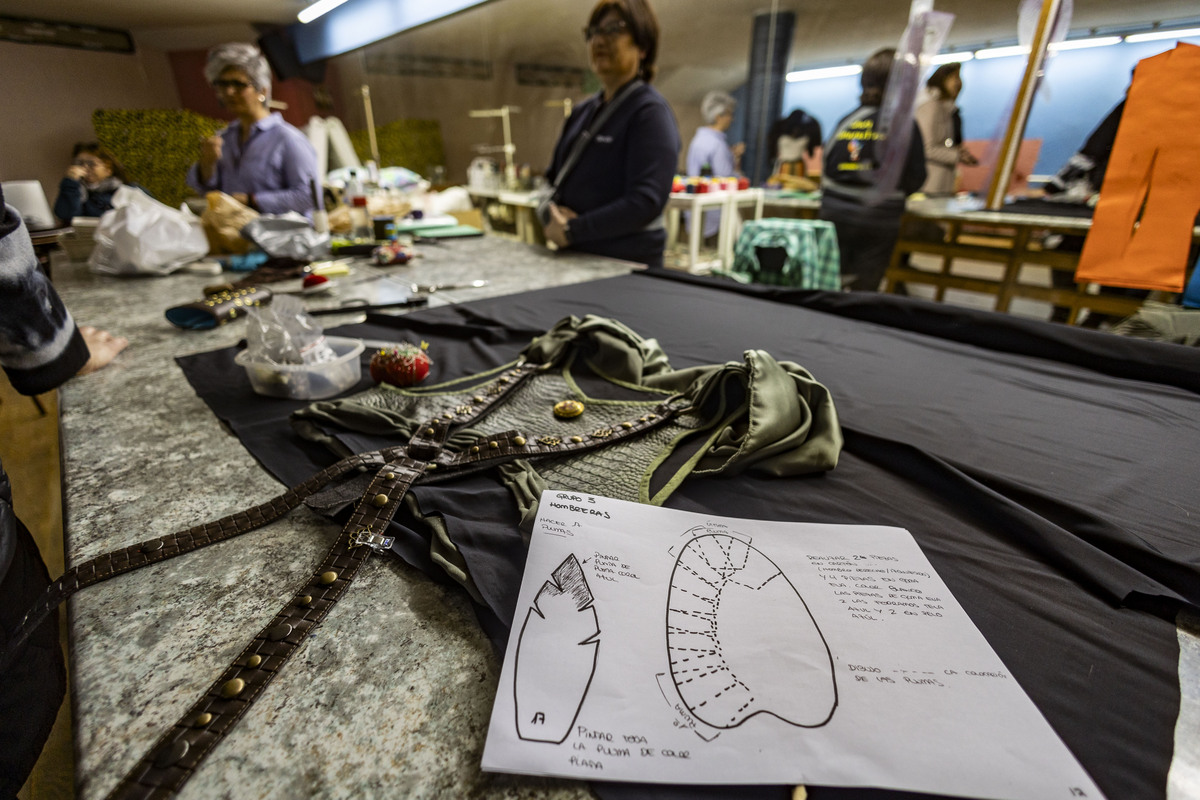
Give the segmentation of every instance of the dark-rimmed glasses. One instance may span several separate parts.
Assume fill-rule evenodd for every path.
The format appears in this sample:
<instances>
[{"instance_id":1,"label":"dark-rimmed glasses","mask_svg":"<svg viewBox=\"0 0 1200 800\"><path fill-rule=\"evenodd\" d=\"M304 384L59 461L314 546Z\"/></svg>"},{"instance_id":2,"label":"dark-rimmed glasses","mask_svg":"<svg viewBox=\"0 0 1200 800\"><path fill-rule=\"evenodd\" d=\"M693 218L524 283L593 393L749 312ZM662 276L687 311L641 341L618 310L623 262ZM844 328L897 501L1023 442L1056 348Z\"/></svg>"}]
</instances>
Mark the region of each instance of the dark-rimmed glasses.
<instances>
[{"instance_id":1,"label":"dark-rimmed glasses","mask_svg":"<svg viewBox=\"0 0 1200 800\"><path fill-rule=\"evenodd\" d=\"M588 26L583 29L583 33L585 41L589 41L596 36L601 36L610 40L615 38L628 30L628 26L626 22L622 20L616 20L604 24L592 25Z\"/></svg>"},{"instance_id":2,"label":"dark-rimmed glasses","mask_svg":"<svg viewBox=\"0 0 1200 800\"><path fill-rule=\"evenodd\" d=\"M236 91L243 91L248 88L251 88L251 84L235 79L216 79L212 85L217 90L232 89Z\"/></svg>"}]
</instances>

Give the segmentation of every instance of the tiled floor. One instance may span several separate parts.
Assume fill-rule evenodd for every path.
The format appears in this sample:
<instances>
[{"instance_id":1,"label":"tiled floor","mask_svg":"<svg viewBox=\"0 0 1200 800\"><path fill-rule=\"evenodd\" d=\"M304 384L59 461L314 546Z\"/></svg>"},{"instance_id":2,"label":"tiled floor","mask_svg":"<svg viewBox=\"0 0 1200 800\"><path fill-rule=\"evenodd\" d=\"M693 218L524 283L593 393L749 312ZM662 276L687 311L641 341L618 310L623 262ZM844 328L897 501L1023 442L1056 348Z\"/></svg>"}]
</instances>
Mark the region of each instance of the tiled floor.
<instances>
[{"instance_id":1,"label":"tiled floor","mask_svg":"<svg viewBox=\"0 0 1200 800\"><path fill-rule=\"evenodd\" d=\"M0 459L9 475L13 490L15 512L32 532L53 577L57 577L63 570L62 508L59 473L59 444L57 394L53 392L38 396L37 400L17 394L0 372ZM58 719L34 772L18 796L22 800L69 800L74 797L73 766L69 701L65 701L59 712ZM65 626L60 635L66 650Z\"/></svg>"}]
</instances>

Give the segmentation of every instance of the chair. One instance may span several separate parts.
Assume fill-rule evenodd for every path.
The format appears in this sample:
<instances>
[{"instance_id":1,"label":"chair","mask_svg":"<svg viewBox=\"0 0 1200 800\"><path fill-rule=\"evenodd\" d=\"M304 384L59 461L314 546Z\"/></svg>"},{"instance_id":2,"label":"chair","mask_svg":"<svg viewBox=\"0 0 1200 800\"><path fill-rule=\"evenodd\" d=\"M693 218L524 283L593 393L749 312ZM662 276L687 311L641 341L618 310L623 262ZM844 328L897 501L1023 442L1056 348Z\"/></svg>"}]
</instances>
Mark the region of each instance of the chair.
<instances>
[{"instance_id":1,"label":"chair","mask_svg":"<svg viewBox=\"0 0 1200 800\"><path fill-rule=\"evenodd\" d=\"M774 218L745 222L736 244L731 269L713 272L747 283L836 291L841 289L839 254L835 229L832 223L823 220Z\"/></svg>"}]
</instances>

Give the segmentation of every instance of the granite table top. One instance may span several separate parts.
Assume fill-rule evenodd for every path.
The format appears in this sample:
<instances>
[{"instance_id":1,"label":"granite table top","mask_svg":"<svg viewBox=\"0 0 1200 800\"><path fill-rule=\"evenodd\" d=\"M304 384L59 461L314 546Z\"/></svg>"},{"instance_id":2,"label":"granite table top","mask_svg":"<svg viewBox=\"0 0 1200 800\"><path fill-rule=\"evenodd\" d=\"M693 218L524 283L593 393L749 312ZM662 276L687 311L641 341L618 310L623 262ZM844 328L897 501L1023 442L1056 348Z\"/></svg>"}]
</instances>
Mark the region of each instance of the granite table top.
<instances>
[{"instance_id":1,"label":"granite table top","mask_svg":"<svg viewBox=\"0 0 1200 800\"><path fill-rule=\"evenodd\" d=\"M438 585L396 559L369 559L349 592L180 792L180 798L301 798L400 797L573 798L591 796L584 784L482 773L479 765L500 664L477 624L464 593ZM182 331L165 322L164 308L201 297L202 288L221 279L181 273L161 278L117 278L92 274L75 262L55 271L55 283L78 323L95 325L130 338L129 348L108 368L69 382L61 391L66 547L68 564L227 514L271 498L285 489L262 469L199 399L173 360L177 356L230 346L244 336L244 325L233 323L211 331ZM339 531L303 507L259 531L85 589L68 603L77 788L80 800L103 797L204 691L314 568ZM625 274L635 265L592 256L565 254L489 237L418 246L423 256L392 272L416 283L454 283L485 278L486 287L436 292L431 306ZM321 318L327 327L356 321L350 314ZM377 270L364 262L354 268L361 275Z\"/></svg>"}]
</instances>

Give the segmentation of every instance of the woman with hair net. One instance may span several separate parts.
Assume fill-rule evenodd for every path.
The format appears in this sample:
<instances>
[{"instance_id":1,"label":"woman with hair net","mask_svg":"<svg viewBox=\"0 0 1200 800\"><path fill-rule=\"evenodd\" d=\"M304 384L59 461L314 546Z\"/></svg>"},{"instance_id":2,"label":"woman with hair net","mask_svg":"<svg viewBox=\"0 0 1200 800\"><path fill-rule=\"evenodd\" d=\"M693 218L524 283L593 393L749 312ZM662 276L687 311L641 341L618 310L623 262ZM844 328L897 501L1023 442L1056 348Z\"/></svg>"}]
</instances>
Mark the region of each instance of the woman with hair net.
<instances>
[{"instance_id":1,"label":"woman with hair net","mask_svg":"<svg viewBox=\"0 0 1200 800\"><path fill-rule=\"evenodd\" d=\"M686 166L688 176L721 177L730 177L740 173L740 159L745 149L744 142L730 147L725 134L732 124L737 101L728 93L714 89L706 94L700 107L706 124L698 128L688 148ZM706 240L716 237L720 226L720 212L709 212L704 215L704 226L703 233Z\"/></svg>"},{"instance_id":2,"label":"woman with hair net","mask_svg":"<svg viewBox=\"0 0 1200 800\"><path fill-rule=\"evenodd\" d=\"M189 170L188 184L202 194L220 190L262 213L277 214L293 211L310 216L319 202L321 179L318 175L315 151L304 134L268 108L272 77L268 63L257 47L242 42L218 45L209 52L204 74L221 104L237 117L226 129L200 142L200 161Z\"/></svg>"}]
</instances>

